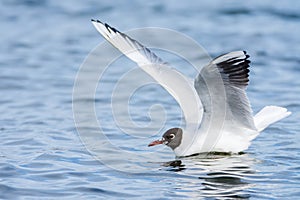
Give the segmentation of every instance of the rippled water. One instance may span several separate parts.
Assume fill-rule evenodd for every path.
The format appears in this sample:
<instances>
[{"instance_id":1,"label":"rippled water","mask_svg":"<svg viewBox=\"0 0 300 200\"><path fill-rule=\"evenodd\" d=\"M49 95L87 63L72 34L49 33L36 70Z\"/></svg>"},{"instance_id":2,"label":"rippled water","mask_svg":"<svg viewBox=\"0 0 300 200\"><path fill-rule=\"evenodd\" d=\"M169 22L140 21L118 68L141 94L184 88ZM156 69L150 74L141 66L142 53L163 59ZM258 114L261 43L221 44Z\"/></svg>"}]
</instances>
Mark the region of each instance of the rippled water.
<instances>
[{"instance_id":1,"label":"rippled water","mask_svg":"<svg viewBox=\"0 0 300 200\"><path fill-rule=\"evenodd\" d=\"M147 2L103 1L90 0L86 1L5 0L0 3L1 30L0 79L1 102L0 111L0 199L72 199L76 198L85 199L105 198L116 199L197 199L201 198L216 199L232 198L271 199L296 198L300 196L300 143L299 130L300 56L300 25L299 3L295 1L258 1L241 2L231 1L191 2L151 1ZM103 76L103 85L97 85L95 99L75 98L73 100L87 106L95 104L96 116L105 135L113 145L119 147L119 151L108 147L97 138L92 138L95 150L105 157L94 157L90 148L82 144L80 128L94 137L99 127L89 121L89 115L77 125L78 131L75 126L72 109L72 93L76 75L89 52L103 41L90 22L91 17L105 21L121 30L153 26L173 29L189 36L201 44L212 57L237 49L245 49L252 57L251 75L248 94L255 113L265 105L277 105L286 107L293 112L291 116L273 125L264 131L244 154L231 156L225 155L202 155L176 159L169 148L148 148L147 145L152 139L160 136L162 131L181 124L181 112L175 101L162 89L156 85L152 84L139 88L129 101L131 117L138 126L134 134L127 134L116 124L111 110L109 98L117 80L136 66L124 57L116 60ZM161 127L161 132L156 134L157 127L142 128L150 123L148 112L150 107L155 104L161 105L167 113L167 122ZM179 68L183 73L193 76L195 72L189 68ZM150 79L141 73L133 82ZM175 58L164 55L173 63L180 62ZM126 152L133 157L122 157L121 152ZM85 108L81 107L80 113L85 114ZM163 57L164 52L156 52ZM173 37L175 46L178 42ZM120 92L121 96L127 94Z\"/></svg>"}]
</instances>

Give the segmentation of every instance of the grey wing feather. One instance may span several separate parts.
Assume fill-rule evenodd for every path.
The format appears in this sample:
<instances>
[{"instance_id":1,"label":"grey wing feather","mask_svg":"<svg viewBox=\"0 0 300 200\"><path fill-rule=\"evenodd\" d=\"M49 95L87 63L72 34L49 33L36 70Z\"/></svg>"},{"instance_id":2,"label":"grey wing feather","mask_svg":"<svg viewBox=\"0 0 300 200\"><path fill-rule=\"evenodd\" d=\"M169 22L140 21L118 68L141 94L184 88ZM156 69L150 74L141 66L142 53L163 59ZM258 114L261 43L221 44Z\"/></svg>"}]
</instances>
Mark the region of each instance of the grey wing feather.
<instances>
[{"instance_id":1,"label":"grey wing feather","mask_svg":"<svg viewBox=\"0 0 300 200\"><path fill-rule=\"evenodd\" d=\"M210 116L212 112L226 112L226 116L225 123L231 123L233 122L242 125L246 128L256 130L253 119L252 111L245 89L249 82L249 65L250 61L248 60L249 56L245 51L236 51L217 57L202 69L195 81L195 86L204 108L204 118L206 114Z\"/></svg>"}]
</instances>

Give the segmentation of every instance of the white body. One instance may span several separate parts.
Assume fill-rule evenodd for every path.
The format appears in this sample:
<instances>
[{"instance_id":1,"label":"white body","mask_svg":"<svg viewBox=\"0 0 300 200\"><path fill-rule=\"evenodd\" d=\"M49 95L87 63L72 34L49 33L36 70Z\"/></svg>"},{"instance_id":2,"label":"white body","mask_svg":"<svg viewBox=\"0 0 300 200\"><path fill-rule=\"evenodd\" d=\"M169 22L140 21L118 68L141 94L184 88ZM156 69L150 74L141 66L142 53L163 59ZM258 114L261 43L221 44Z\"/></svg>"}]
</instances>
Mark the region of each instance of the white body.
<instances>
[{"instance_id":1,"label":"white body","mask_svg":"<svg viewBox=\"0 0 300 200\"><path fill-rule=\"evenodd\" d=\"M233 127L224 127L220 133L221 134L216 134L217 136L213 138L213 142L208 138L206 138L208 134L200 133L199 139L193 141L197 141L191 144L190 139L183 136L183 140L180 146L174 150L176 156L183 156L190 155L202 152L227 152L236 153L241 152L248 149L251 144L251 141L257 137L261 131L262 131L270 125L290 115L292 112L288 112L286 108L275 106L266 106L254 116L254 121L257 131L250 130ZM188 131L189 130L184 130L184 133Z\"/></svg>"}]
</instances>

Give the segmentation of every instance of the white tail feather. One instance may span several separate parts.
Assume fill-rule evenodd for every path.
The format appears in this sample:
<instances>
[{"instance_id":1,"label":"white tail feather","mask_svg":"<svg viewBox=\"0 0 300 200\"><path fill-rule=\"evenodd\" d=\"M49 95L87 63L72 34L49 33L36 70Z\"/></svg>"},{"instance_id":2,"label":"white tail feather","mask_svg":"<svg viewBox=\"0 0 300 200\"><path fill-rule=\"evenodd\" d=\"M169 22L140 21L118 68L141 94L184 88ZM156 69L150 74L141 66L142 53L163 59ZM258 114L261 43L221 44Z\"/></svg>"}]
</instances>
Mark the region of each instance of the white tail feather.
<instances>
[{"instance_id":1,"label":"white tail feather","mask_svg":"<svg viewBox=\"0 0 300 200\"><path fill-rule=\"evenodd\" d=\"M254 122L256 127L259 132L263 131L265 128L274 123L290 115L292 113L286 110L288 109L282 107L274 106L266 106L254 116Z\"/></svg>"}]
</instances>

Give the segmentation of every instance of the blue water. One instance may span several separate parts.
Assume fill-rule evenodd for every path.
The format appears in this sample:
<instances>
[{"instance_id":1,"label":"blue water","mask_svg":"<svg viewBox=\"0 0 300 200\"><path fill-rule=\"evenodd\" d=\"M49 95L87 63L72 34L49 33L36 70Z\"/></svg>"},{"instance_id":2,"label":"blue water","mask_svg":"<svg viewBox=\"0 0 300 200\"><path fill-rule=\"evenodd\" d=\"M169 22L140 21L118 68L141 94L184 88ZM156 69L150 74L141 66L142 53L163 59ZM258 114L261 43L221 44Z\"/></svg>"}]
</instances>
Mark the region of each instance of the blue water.
<instances>
[{"instance_id":1,"label":"blue water","mask_svg":"<svg viewBox=\"0 0 300 200\"><path fill-rule=\"evenodd\" d=\"M300 138L299 134L300 106L300 55L300 25L299 2L290 0L286 1L250 1L246 2L228 1L193 2L153 1L98 1L2 0L0 6L1 30L0 45L0 93L0 199L108 199L197 199L201 198L216 199L244 198L249 199L295 199L300 196ZM110 96L118 80L135 65L123 57L115 62L105 73L103 84L97 87L95 99L73 99L73 88L77 73L88 54L100 43L104 41L94 28L90 22L91 18L100 19L123 31L146 27L160 27L175 30L192 38L197 42L213 57L234 50L245 49L251 56L250 84L247 91L254 113L266 105L279 105L287 108L294 113L289 117L269 127L253 142L251 147L242 155L226 156L222 155L200 156L176 159L170 149L161 147L148 149L147 144L153 139L160 136L165 129L180 125L181 121L181 112L175 101L160 87L152 84L139 88L128 102L131 114L138 128L130 135L115 123L111 108ZM82 129L86 134L97 133L98 127L87 120L79 123L74 123L74 114L71 99L84 105L95 103L96 116L108 140L120 150L112 150L96 138L91 138L99 155L104 155L103 159L95 156L82 137ZM150 106L156 104L161 106L167 111L167 121L156 131L157 127L148 127L150 119L148 113ZM180 68L181 72L192 76L195 72L190 69ZM134 81L150 79L141 73ZM176 58L165 56L176 63ZM124 157L120 152L126 152L128 157ZM84 114L85 108L79 111ZM106 48L113 50L108 44ZM174 38L174 45L178 43Z\"/></svg>"}]
</instances>

